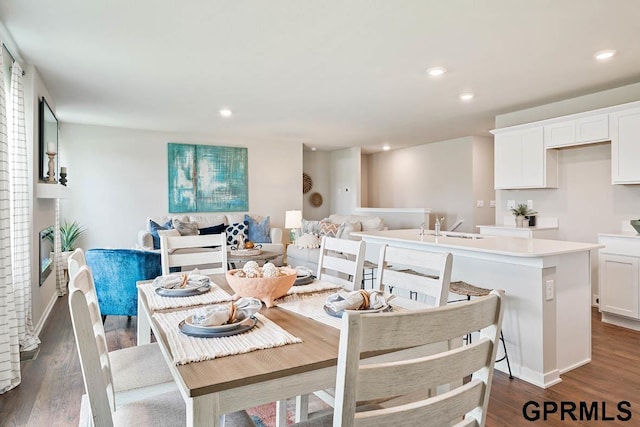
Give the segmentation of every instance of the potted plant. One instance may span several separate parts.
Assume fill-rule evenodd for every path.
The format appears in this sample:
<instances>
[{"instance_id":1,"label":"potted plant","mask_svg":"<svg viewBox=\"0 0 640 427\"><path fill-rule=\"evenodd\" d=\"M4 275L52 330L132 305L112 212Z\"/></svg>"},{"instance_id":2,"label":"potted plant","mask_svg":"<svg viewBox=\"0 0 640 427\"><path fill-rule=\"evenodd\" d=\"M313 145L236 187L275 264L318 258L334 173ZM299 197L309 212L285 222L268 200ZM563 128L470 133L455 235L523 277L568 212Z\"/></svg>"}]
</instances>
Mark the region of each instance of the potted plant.
<instances>
[{"instance_id":1,"label":"potted plant","mask_svg":"<svg viewBox=\"0 0 640 427\"><path fill-rule=\"evenodd\" d=\"M66 265L66 260L71 253L75 250L75 243L82 233L86 230L76 221L69 223L65 220L60 226L61 251L64 265ZM45 237L49 243L52 251L54 250L54 230L52 225L45 230Z\"/></svg>"},{"instance_id":2,"label":"potted plant","mask_svg":"<svg viewBox=\"0 0 640 427\"><path fill-rule=\"evenodd\" d=\"M526 216L532 216L538 213L528 208L527 204L522 203L517 205L516 207L511 209L511 213L512 212L516 218L516 227L522 228L524 224L524 220Z\"/></svg>"}]
</instances>

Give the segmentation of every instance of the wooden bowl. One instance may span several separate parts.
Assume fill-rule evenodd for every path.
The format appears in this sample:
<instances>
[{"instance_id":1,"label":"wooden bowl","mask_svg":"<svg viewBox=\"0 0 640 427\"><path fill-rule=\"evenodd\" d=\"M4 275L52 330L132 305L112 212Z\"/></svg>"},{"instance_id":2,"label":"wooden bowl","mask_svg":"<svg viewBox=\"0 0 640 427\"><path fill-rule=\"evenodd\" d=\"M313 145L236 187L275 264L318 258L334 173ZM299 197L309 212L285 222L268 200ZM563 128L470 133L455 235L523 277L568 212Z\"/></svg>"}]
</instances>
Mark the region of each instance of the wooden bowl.
<instances>
[{"instance_id":1,"label":"wooden bowl","mask_svg":"<svg viewBox=\"0 0 640 427\"><path fill-rule=\"evenodd\" d=\"M296 270L289 268L281 267L280 271L287 274L282 276L270 278L266 277L254 278L238 277L233 274L239 269L227 271L226 278L229 285L234 291L233 299L235 300L241 297L251 297L256 298L264 302L267 307L273 307L273 300L284 296L293 285L297 276Z\"/></svg>"}]
</instances>

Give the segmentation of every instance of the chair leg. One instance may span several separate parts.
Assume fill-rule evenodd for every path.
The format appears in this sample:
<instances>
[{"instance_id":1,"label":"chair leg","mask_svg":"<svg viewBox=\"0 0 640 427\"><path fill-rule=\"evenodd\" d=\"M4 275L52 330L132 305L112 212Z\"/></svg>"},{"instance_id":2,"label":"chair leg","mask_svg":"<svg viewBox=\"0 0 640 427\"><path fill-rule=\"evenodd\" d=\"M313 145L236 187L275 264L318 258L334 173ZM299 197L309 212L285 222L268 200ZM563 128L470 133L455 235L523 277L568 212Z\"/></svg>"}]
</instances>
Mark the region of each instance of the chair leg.
<instances>
[{"instance_id":1,"label":"chair leg","mask_svg":"<svg viewBox=\"0 0 640 427\"><path fill-rule=\"evenodd\" d=\"M513 377L507 352L506 345L503 335L502 330L500 333L500 340L502 343L503 348L504 352L504 356L496 361L496 363L505 360L507 364L510 379L511 379L515 378Z\"/></svg>"},{"instance_id":2,"label":"chair leg","mask_svg":"<svg viewBox=\"0 0 640 427\"><path fill-rule=\"evenodd\" d=\"M102 317L102 320L103 326L106 320L106 317L108 316L105 315L100 316Z\"/></svg>"}]
</instances>

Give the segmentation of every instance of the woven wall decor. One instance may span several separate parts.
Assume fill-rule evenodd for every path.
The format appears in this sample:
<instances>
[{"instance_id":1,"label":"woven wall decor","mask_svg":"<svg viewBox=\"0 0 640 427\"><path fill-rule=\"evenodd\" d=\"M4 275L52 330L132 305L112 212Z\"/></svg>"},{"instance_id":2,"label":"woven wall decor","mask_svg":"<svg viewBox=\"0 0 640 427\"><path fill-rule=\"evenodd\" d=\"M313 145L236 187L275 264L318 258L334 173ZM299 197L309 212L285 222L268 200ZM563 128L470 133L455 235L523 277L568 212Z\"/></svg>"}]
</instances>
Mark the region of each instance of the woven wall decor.
<instances>
[{"instance_id":1,"label":"woven wall decor","mask_svg":"<svg viewBox=\"0 0 640 427\"><path fill-rule=\"evenodd\" d=\"M321 206L323 202L323 199L320 193L316 192L310 195L310 202L312 206L317 207Z\"/></svg>"},{"instance_id":2,"label":"woven wall decor","mask_svg":"<svg viewBox=\"0 0 640 427\"><path fill-rule=\"evenodd\" d=\"M312 186L312 180L310 176L308 174L304 173L303 174L303 183L302 181L303 194L305 194L309 192L311 190Z\"/></svg>"}]
</instances>

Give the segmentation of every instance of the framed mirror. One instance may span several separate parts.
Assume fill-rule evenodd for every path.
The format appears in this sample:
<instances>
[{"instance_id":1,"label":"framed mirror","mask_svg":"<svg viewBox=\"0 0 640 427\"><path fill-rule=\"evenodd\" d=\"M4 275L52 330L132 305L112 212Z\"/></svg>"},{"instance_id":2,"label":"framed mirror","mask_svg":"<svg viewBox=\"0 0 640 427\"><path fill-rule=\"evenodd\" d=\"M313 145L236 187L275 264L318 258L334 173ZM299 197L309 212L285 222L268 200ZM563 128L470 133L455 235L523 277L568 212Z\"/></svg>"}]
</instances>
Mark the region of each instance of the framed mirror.
<instances>
[{"instance_id":1,"label":"framed mirror","mask_svg":"<svg viewBox=\"0 0 640 427\"><path fill-rule=\"evenodd\" d=\"M44 97L42 97L39 104L39 156L40 160L39 165L39 179L45 182L49 181L48 173L49 171L49 157L46 152L53 148L56 154L54 161L54 179L57 178L58 164L58 122L56 117L49 106Z\"/></svg>"}]
</instances>

